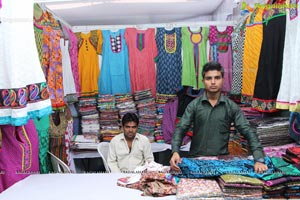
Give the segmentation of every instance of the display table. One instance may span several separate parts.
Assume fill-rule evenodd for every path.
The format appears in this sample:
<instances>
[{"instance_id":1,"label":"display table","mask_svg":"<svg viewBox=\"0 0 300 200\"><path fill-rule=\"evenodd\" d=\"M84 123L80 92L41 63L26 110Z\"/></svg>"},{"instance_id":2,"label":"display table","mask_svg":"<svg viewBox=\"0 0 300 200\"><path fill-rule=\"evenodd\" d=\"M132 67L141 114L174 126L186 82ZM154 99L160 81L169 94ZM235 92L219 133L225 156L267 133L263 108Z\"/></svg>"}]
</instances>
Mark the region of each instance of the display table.
<instances>
[{"instance_id":1,"label":"display table","mask_svg":"<svg viewBox=\"0 0 300 200\"><path fill-rule=\"evenodd\" d=\"M142 191L121 187L116 184L118 178L125 177L130 174L114 173L105 173L103 174L34 174L18 182L0 194L0 200L91 200L116 199L129 200L164 199L172 200L177 198L175 195L163 197L149 197L141 196Z\"/></svg>"},{"instance_id":2,"label":"display table","mask_svg":"<svg viewBox=\"0 0 300 200\"><path fill-rule=\"evenodd\" d=\"M81 150L83 149L77 150L75 149L70 152L70 157L71 161L70 166L71 171L76 173L77 172L76 169L74 159L91 158L96 158L100 157L99 152L98 154L97 149L91 150L92 149L86 150ZM162 143L151 143L152 152L155 153L163 152L167 150L171 150L171 146L170 144ZM182 151L189 151L190 145L190 143L180 147L181 152Z\"/></svg>"}]
</instances>

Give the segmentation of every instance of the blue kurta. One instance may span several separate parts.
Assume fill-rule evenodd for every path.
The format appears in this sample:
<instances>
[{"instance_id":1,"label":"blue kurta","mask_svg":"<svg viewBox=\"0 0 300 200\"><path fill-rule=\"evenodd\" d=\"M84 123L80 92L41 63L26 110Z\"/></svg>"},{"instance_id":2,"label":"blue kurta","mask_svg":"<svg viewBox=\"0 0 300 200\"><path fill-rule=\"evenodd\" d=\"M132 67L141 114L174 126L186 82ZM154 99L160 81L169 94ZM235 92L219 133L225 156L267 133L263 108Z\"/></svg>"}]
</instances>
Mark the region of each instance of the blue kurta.
<instances>
[{"instance_id":1,"label":"blue kurta","mask_svg":"<svg viewBox=\"0 0 300 200\"><path fill-rule=\"evenodd\" d=\"M98 82L100 94L110 94L127 93L131 93L130 86L130 79L128 59L128 50L127 45L125 41L124 34L125 30L123 29L114 32L107 30L102 30L103 42L103 51L102 66Z\"/></svg>"}]
</instances>

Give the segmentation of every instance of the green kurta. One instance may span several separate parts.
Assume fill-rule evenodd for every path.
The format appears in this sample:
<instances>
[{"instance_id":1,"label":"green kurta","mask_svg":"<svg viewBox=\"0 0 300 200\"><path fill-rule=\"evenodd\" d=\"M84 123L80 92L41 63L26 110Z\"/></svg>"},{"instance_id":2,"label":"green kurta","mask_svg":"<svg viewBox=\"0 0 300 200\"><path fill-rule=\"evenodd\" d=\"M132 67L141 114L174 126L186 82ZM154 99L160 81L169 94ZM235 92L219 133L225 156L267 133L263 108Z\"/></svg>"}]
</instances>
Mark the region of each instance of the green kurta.
<instances>
[{"instance_id":1,"label":"green kurta","mask_svg":"<svg viewBox=\"0 0 300 200\"><path fill-rule=\"evenodd\" d=\"M230 126L231 122L234 122L235 126L240 133L244 135L250 145L255 160L260 158L264 158L263 150L256 134L238 106L232 101L225 96L221 95L215 107L212 107L207 98L205 92L204 95L192 101L187 107L179 125L176 129L172 139L172 152L179 152L181 142L190 125L193 123L193 136L189 153L191 157L206 156L212 156L228 154L228 145L230 133Z\"/></svg>"},{"instance_id":2,"label":"green kurta","mask_svg":"<svg viewBox=\"0 0 300 200\"><path fill-rule=\"evenodd\" d=\"M196 31L192 31L189 27L184 27L181 29L182 33L182 42L183 56L182 79L182 86L191 86L195 89L204 88L202 81L202 74L201 76L203 65L207 63L207 45L209 29L206 27L200 28Z\"/></svg>"}]
</instances>

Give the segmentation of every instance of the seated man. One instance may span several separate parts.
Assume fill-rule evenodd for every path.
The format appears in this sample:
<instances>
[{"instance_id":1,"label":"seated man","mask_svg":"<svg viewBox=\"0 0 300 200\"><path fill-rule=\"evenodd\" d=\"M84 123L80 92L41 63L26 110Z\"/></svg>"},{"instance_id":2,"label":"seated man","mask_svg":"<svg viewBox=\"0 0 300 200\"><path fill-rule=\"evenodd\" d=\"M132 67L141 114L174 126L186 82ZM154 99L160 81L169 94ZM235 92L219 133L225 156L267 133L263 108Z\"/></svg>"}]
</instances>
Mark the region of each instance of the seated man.
<instances>
[{"instance_id":1,"label":"seated man","mask_svg":"<svg viewBox=\"0 0 300 200\"><path fill-rule=\"evenodd\" d=\"M139 120L135 113L128 113L123 116L122 121L123 133L116 136L111 140L109 147L108 158L107 157L108 164L112 172L132 172L138 166L144 165L146 161L150 162L154 160L153 154L151 149L151 145L148 138L138 133L137 132Z\"/></svg>"}]
</instances>

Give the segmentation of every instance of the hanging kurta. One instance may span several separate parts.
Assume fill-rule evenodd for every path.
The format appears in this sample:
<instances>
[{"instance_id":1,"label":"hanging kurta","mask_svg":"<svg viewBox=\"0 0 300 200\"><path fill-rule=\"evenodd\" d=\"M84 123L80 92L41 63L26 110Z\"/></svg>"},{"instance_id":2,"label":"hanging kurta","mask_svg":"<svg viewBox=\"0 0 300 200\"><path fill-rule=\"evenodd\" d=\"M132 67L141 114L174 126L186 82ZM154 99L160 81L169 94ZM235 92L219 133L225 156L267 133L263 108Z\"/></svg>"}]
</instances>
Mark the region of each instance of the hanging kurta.
<instances>
[{"instance_id":1,"label":"hanging kurta","mask_svg":"<svg viewBox=\"0 0 300 200\"><path fill-rule=\"evenodd\" d=\"M207 47L208 35L209 31L207 27L200 27L196 32L189 27L182 27L181 31L182 33L182 47L183 55L182 78L182 86L190 86L195 89L204 88L202 80L202 70L203 66L207 63Z\"/></svg>"},{"instance_id":2,"label":"hanging kurta","mask_svg":"<svg viewBox=\"0 0 300 200\"><path fill-rule=\"evenodd\" d=\"M285 8L280 10L274 9L266 10L266 20L263 25L263 40L256 79L252 104L253 109L263 112L276 112L276 100L278 93L281 79L283 55L285 35L285 27L286 23Z\"/></svg>"},{"instance_id":3,"label":"hanging kurta","mask_svg":"<svg viewBox=\"0 0 300 200\"><path fill-rule=\"evenodd\" d=\"M79 47L78 60L79 72L81 88L81 95L83 96L94 95L98 93L98 80L100 71L99 66L98 60L98 56L96 52L96 49L92 44L90 40L91 33L90 32L86 34L82 33L80 35L82 41Z\"/></svg>"},{"instance_id":4,"label":"hanging kurta","mask_svg":"<svg viewBox=\"0 0 300 200\"><path fill-rule=\"evenodd\" d=\"M231 91L232 75L232 42L231 35L233 31L233 27L228 25L224 31L219 31L216 26L210 26L209 32L210 52L210 60L219 62L223 67L224 69L224 80L223 91Z\"/></svg>"},{"instance_id":5,"label":"hanging kurta","mask_svg":"<svg viewBox=\"0 0 300 200\"><path fill-rule=\"evenodd\" d=\"M300 8L299 10L300 5L299 1L295 0L290 0L290 5L298 5L298 8L292 7L288 7L291 8L287 10L286 21L286 31L284 48L283 61L283 65L281 82L279 92L277 96L276 109L288 109L293 112L300 112L300 69L299 65L300 61L300 19L299 14Z\"/></svg>"},{"instance_id":6,"label":"hanging kurta","mask_svg":"<svg viewBox=\"0 0 300 200\"><path fill-rule=\"evenodd\" d=\"M35 39L38 52L38 54L41 66L42 66L43 58L43 23L43 12L42 10L36 2L34 5L34 27Z\"/></svg>"},{"instance_id":7,"label":"hanging kurta","mask_svg":"<svg viewBox=\"0 0 300 200\"><path fill-rule=\"evenodd\" d=\"M156 38L156 42L158 50L157 63L157 72L156 83L157 93L164 94L176 94L176 91L180 88L181 84L182 67L181 50L181 28L174 28L171 30L167 30L163 28L157 28Z\"/></svg>"},{"instance_id":8,"label":"hanging kurta","mask_svg":"<svg viewBox=\"0 0 300 200\"><path fill-rule=\"evenodd\" d=\"M71 64L72 72L75 84L75 88L76 88L77 95L80 95L81 91L80 81L79 76L78 59L78 40L76 36L68 27L64 27L68 35L70 45L69 47L69 51Z\"/></svg>"},{"instance_id":9,"label":"hanging kurta","mask_svg":"<svg viewBox=\"0 0 300 200\"><path fill-rule=\"evenodd\" d=\"M53 109L60 109L65 106L64 99L63 83L62 66L62 60L60 44L60 40L61 32L59 24L54 18L50 12L44 12L45 22L43 28L43 61L42 66L46 80L48 85L50 96L51 101Z\"/></svg>"},{"instance_id":10,"label":"hanging kurta","mask_svg":"<svg viewBox=\"0 0 300 200\"><path fill-rule=\"evenodd\" d=\"M124 35L125 30L123 29L115 32L109 31L111 30L106 30L102 31L103 43L102 49L103 53L102 60L101 72L99 80L99 90L101 94L121 94L130 93L130 78L129 71L128 52L127 45L125 40Z\"/></svg>"},{"instance_id":11,"label":"hanging kurta","mask_svg":"<svg viewBox=\"0 0 300 200\"><path fill-rule=\"evenodd\" d=\"M69 41L62 38L61 40L60 38L60 44L62 56L62 66L63 72L62 70L63 76L63 82L64 96L71 95L69 94L73 95L76 94L75 82L73 76L71 66L70 56L68 48L69 46Z\"/></svg>"},{"instance_id":12,"label":"hanging kurta","mask_svg":"<svg viewBox=\"0 0 300 200\"><path fill-rule=\"evenodd\" d=\"M246 25L245 35L244 48L243 64L242 87L242 97L241 101L247 103L251 104L252 99L254 91L254 87L256 78L261 47L263 35L262 17L263 9L261 8L256 8L251 15L247 18Z\"/></svg>"},{"instance_id":13,"label":"hanging kurta","mask_svg":"<svg viewBox=\"0 0 300 200\"><path fill-rule=\"evenodd\" d=\"M29 2L6 0L2 2L6 5L1 9L0 38L0 109L0 125L5 124L11 124L17 126L26 124L28 119L48 115L52 112L51 104L46 82L38 57L38 55L34 38L33 21L33 1Z\"/></svg>"},{"instance_id":14,"label":"hanging kurta","mask_svg":"<svg viewBox=\"0 0 300 200\"><path fill-rule=\"evenodd\" d=\"M39 159L38 155L39 151L38 143L38 136L34 124L33 120L29 120L27 124L23 126L0 125L0 131L2 134L3 140L3 144L2 149L0 153L0 193L17 182L23 179L31 174L39 174Z\"/></svg>"},{"instance_id":15,"label":"hanging kurta","mask_svg":"<svg viewBox=\"0 0 300 200\"><path fill-rule=\"evenodd\" d=\"M232 34L232 50L233 56L232 79L231 94L235 96L239 96L241 94L242 88L242 81L243 65L244 45L245 36L246 24L246 19L248 15L245 16L244 15L240 22L235 28Z\"/></svg>"},{"instance_id":16,"label":"hanging kurta","mask_svg":"<svg viewBox=\"0 0 300 200\"><path fill-rule=\"evenodd\" d=\"M156 78L155 63L155 59L157 55L157 48L155 40L155 28L150 28L146 30L138 30L134 28L127 28L125 32L125 37L128 48L129 54L129 62L130 76L131 92L133 93L140 90L151 89L152 95L156 96Z\"/></svg>"}]
</instances>

